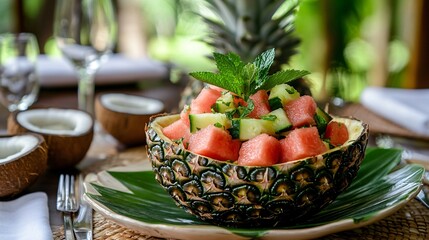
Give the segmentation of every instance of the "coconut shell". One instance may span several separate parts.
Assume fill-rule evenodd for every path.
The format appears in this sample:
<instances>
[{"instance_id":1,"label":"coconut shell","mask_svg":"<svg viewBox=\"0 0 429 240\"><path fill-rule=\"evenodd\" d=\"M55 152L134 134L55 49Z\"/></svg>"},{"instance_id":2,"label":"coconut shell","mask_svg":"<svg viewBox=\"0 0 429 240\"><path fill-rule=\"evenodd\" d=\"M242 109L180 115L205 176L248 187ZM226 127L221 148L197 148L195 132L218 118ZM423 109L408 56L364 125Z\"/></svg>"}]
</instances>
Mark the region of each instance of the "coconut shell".
<instances>
[{"instance_id":1,"label":"coconut shell","mask_svg":"<svg viewBox=\"0 0 429 240\"><path fill-rule=\"evenodd\" d=\"M145 126L149 121L150 117L154 114L137 114L118 112L111 110L104 106L101 102L101 95L99 95L96 100L95 107L95 111L96 117L99 122L105 131L111 135L117 140L121 143L127 146L132 146L143 145L146 143Z\"/></svg>"},{"instance_id":2,"label":"coconut shell","mask_svg":"<svg viewBox=\"0 0 429 240\"><path fill-rule=\"evenodd\" d=\"M46 143L41 135L35 134L30 134L38 138L38 144L32 149L24 155L20 156L11 162L0 164L0 197L7 197L17 195L30 186L37 180L39 176L44 174L47 168L48 148ZM0 136L0 138L7 138L14 137L11 135L3 135L5 136Z\"/></svg>"},{"instance_id":3,"label":"coconut shell","mask_svg":"<svg viewBox=\"0 0 429 240\"><path fill-rule=\"evenodd\" d=\"M39 134L43 136L49 149L48 154L48 166L54 169L63 169L72 167L78 164L85 156L91 144L93 137L93 121L89 131L80 135L62 135L41 133L32 131L19 124L17 120L17 116L20 112L15 112L9 116L7 124L7 130L9 134L17 134L29 132L35 133Z\"/></svg>"}]
</instances>

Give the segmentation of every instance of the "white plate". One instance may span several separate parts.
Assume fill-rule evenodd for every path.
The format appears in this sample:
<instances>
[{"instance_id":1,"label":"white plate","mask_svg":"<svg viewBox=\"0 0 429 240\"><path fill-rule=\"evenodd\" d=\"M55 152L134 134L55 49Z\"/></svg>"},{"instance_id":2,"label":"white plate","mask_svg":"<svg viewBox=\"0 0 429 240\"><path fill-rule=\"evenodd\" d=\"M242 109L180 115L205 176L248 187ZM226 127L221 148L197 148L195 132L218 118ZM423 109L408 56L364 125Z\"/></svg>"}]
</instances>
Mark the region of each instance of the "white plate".
<instances>
[{"instance_id":1,"label":"white plate","mask_svg":"<svg viewBox=\"0 0 429 240\"><path fill-rule=\"evenodd\" d=\"M136 220L126 216L117 213L92 198L85 195L85 197L95 210L99 212L105 217L119 224L145 234L157 237L192 240L193 239L202 239L203 235L205 240L226 239L252 239L243 235L239 235L225 228L209 225L195 225L191 224L187 225L177 225L168 223L164 224L155 224ZM403 195L396 197L399 200L387 207L375 212L371 212L370 217L358 220L351 218L345 218L337 220L317 226L297 229L270 229L264 230L262 236L257 236L261 239L311 239L338 232L362 227L373 223L390 215L398 210L405 205L408 201L416 196L421 187L421 182L413 181L408 188L408 193L398 193ZM106 187L122 191L132 193L127 188L114 178L105 170L97 174L89 174L85 180L85 186L88 193L98 195L97 191L93 188L91 184L96 184ZM122 171L126 172L151 170L148 160L138 164L110 169L108 171ZM421 175L422 168L414 166L411 171Z\"/></svg>"}]
</instances>

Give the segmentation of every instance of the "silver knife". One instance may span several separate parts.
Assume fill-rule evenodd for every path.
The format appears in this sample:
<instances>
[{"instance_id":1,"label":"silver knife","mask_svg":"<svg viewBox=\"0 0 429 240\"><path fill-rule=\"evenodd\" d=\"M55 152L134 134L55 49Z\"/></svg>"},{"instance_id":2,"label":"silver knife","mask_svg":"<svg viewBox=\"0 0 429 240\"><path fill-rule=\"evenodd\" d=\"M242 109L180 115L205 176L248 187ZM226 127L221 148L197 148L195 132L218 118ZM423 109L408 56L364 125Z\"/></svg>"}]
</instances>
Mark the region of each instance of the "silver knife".
<instances>
[{"instance_id":1,"label":"silver knife","mask_svg":"<svg viewBox=\"0 0 429 240\"><path fill-rule=\"evenodd\" d=\"M85 191L83 185L83 179L82 175L83 174L79 175L79 184L80 204L79 211L73 222L73 229L76 236L77 240L92 240L93 223L92 222L92 210L91 206L87 203L83 197Z\"/></svg>"}]
</instances>

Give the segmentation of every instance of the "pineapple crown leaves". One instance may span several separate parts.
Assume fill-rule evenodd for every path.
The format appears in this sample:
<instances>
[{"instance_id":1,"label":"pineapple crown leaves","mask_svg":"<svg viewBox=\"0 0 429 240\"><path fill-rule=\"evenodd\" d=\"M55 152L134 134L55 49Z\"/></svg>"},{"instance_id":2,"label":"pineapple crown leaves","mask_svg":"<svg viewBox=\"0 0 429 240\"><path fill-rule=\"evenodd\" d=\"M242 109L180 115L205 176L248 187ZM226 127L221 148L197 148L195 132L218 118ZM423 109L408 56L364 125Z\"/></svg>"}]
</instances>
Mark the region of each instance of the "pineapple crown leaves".
<instances>
[{"instance_id":1,"label":"pineapple crown leaves","mask_svg":"<svg viewBox=\"0 0 429 240\"><path fill-rule=\"evenodd\" d=\"M277 72L269 76L269 70L274 61L275 53L275 49L270 49L257 56L253 63L244 63L237 54L233 53L222 54L220 53L213 53L214 60L218 69L218 73L208 72L193 72L189 74L196 79L222 88L238 95L246 101L248 101L250 96L262 89L268 90L276 85L290 82L308 75L310 72L303 70L298 70L290 69Z\"/></svg>"},{"instance_id":2,"label":"pineapple crown leaves","mask_svg":"<svg viewBox=\"0 0 429 240\"><path fill-rule=\"evenodd\" d=\"M299 37L295 36L295 21L301 0L286 0L282 1L274 0L242 1L236 0L207 0L208 6L212 13L211 15L203 11L200 15L210 29L208 36L205 40L212 46L222 53L233 52L238 54L241 58L247 62L252 61L258 54L266 49L273 47L277 49L276 54L276 59L271 68L271 73L281 70L281 64L288 63L291 57L297 53L297 48L301 41Z\"/></svg>"}]
</instances>

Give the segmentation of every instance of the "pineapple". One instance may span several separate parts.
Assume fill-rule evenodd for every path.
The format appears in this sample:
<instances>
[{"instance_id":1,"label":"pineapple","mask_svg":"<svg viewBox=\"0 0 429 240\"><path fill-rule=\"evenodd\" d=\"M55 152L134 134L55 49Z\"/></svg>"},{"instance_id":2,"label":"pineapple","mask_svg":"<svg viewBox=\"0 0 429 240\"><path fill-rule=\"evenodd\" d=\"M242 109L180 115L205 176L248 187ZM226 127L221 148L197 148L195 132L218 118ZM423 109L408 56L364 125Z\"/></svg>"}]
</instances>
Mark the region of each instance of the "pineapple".
<instances>
[{"instance_id":1,"label":"pineapple","mask_svg":"<svg viewBox=\"0 0 429 240\"><path fill-rule=\"evenodd\" d=\"M187 149L187 133L183 133L186 115L186 114L164 115L153 116L146 128L147 150L156 179L179 205L187 211L205 221L218 225L234 227L269 227L292 224L296 221L307 218L332 202L343 191L347 188L356 175L364 156L369 134L368 125L356 119L335 117L335 121L346 124L348 136L345 143L318 155L268 166L244 166L231 161L220 161L206 156L215 156L221 159L221 154L200 155L191 151L191 140L199 141L209 153L220 152L230 154L237 150L241 152L243 148L238 149L234 146L232 128L227 138L211 135L192 135ZM268 91L281 84L306 75L306 71L291 70L299 75L292 77L290 71L274 72L275 77L269 76L267 72L275 59L275 52L271 49L258 54L254 64L247 64L235 54L214 54L215 63L221 71L217 75L210 72L196 72L189 75L228 90L237 90L237 94L244 99L249 99L252 94L261 90ZM199 97L194 103L205 102L206 107L211 107L215 101L219 100L221 93L217 92L215 97ZM245 132L254 130L256 125L243 126L238 130ZM221 124L216 120L213 128L222 128L227 124ZM173 140L166 136L184 136ZM301 144L307 144L306 141L296 140ZM223 136L226 130L219 130ZM259 99L254 102L261 102L266 100ZM177 131L172 135L166 132ZM332 117L324 115L325 120ZM228 103L234 105L234 99ZM193 118L189 118L190 126ZM227 83L225 79L232 79ZM294 93L284 90L290 94Z\"/></svg>"},{"instance_id":2,"label":"pineapple","mask_svg":"<svg viewBox=\"0 0 429 240\"><path fill-rule=\"evenodd\" d=\"M296 49L300 43L300 39L294 35L294 18L299 5L299 0L207 0L212 10L219 17L216 20L206 16L202 16L212 32L209 36L207 43L214 47L216 52L224 53L233 52L240 56L244 61L249 62L265 50L272 48L276 49L276 59L270 70L272 73L280 70L283 64L287 64L292 56L297 53ZM194 93L200 92L204 85L191 79L187 87L183 93L179 108L181 109L185 104L189 104L189 100L195 97ZM312 95L304 79L298 79L291 85L303 95ZM274 16L281 10L285 9L280 16Z\"/></svg>"},{"instance_id":3,"label":"pineapple","mask_svg":"<svg viewBox=\"0 0 429 240\"><path fill-rule=\"evenodd\" d=\"M294 17L299 4L298 0L249 0L245 1L227 0L207 0L215 13L220 18L215 20L208 17L203 17L212 31L208 43L214 47L216 51L221 53L234 52L247 62L253 61L257 56L266 50L272 48L276 48L276 54L275 61L271 68L271 73L281 71L281 65L288 63L290 59L297 51L296 49L300 42L299 38L293 35L294 31ZM273 16L280 11L281 7L287 7L286 11L277 17Z\"/></svg>"},{"instance_id":4,"label":"pineapple","mask_svg":"<svg viewBox=\"0 0 429 240\"><path fill-rule=\"evenodd\" d=\"M357 174L358 170L363 159L368 138L368 125L358 120L352 119L346 119L350 125L352 140L346 144L321 155L300 160L264 167L241 166L230 162L220 161L195 154L185 149L182 144L172 141L164 136L161 129L179 119L179 114L153 117L147 127L147 151L157 180L167 191L175 201L177 205L203 220L217 225L235 227L269 227L292 224L297 220L305 218L319 211L333 201L341 192L347 188Z\"/></svg>"}]
</instances>

